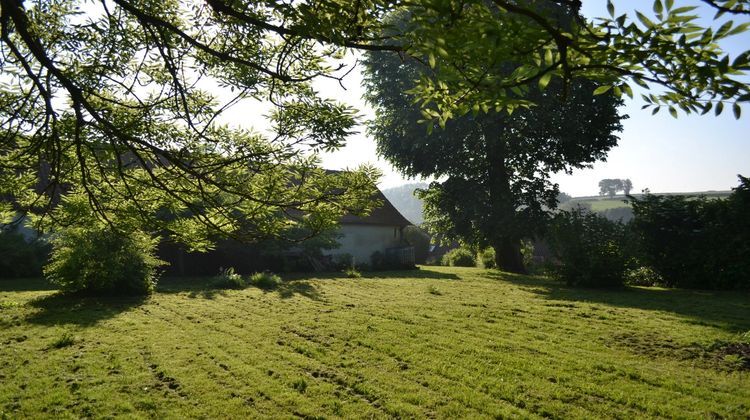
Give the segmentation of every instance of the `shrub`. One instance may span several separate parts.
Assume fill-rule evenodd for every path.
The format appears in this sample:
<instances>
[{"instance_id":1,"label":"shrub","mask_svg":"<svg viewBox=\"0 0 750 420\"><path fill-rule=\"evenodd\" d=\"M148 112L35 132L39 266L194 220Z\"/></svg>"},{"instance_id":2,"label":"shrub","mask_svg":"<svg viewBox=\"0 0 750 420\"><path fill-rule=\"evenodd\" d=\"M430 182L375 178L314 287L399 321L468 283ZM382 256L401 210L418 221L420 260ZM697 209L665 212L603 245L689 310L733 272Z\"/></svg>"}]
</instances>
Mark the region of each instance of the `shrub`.
<instances>
[{"instance_id":1,"label":"shrub","mask_svg":"<svg viewBox=\"0 0 750 420\"><path fill-rule=\"evenodd\" d=\"M337 254L333 256L332 261L333 269L338 270L343 270L349 267L353 267L355 262L354 258L351 254L347 253Z\"/></svg>"},{"instance_id":2,"label":"shrub","mask_svg":"<svg viewBox=\"0 0 750 420\"><path fill-rule=\"evenodd\" d=\"M622 285L624 272L626 267L626 259L621 247L624 237L624 226L618 222L613 222L604 218L581 209L577 209L570 212L562 212L555 216L551 224L550 233L550 243L559 263L554 270L557 276L571 286L598 287L617 287Z\"/></svg>"},{"instance_id":3,"label":"shrub","mask_svg":"<svg viewBox=\"0 0 750 420\"><path fill-rule=\"evenodd\" d=\"M234 267L230 267L226 269L221 269L219 274L215 276L212 283L215 288L226 289L242 289L246 287L246 283L240 274L236 273Z\"/></svg>"},{"instance_id":4,"label":"shrub","mask_svg":"<svg viewBox=\"0 0 750 420\"><path fill-rule=\"evenodd\" d=\"M654 286L662 286L665 284L663 278L655 271L651 268L642 266L641 267L626 270L624 274L624 280L626 284L634 286L645 286L649 287Z\"/></svg>"},{"instance_id":5,"label":"shrub","mask_svg":"<svg viewBox=\"0 0 750 420\"><path fill-rule=\"evenodd\" d=\"M427 232L416 226L406 226L403 231L404 241L414 248L414 258L416 264L424 264L427 260L430 250L430 245L431 237Z\"/></svg>"},{"instance_id":6,"label":"shrub","mask_svg":"<svg viewBox=\"0 0 750 420\"><path fill-rule=\"evenodd\" d=\"M43 266L49 254L49 246L44 240L38 240L28 241L14 228L12 229L0 229L0 256L0 277L11 278L36 277L42 275L43 271Z\"/></svg>"},{"instance_id":7,"label":"shrub","mask_svg":"<svg viewBox=\"0 0 750 420\"><path fill-rule=\"evenodd\" d=\"M483 267L488 269L492 269L497 268L496 260L496 256L494 248L488 247L479 254L479 258Z\"/></svg>"},{"instance_id":8,"label":"shrub","mask_svg":"<svg viewBox=\"0 0 750 420\"><path fill-rule=\"evenodd\" d=\"M362 274L354 267L349 267L344 270L344 274L349 278L358 278L362 277Z\"/></svg>"},{"instance_id":9,"label":"shrub","mask_svg":"<svg viewBox=\"0 0 750 420\"><path fill-rule=\"evenodd\" d=\"M448 252L443 256L442 261L442 265L450 266L469 267L475 267L477 263L475 253L468 249L469 248L461 247L452 250Z\"/></svg>"},{"instance_id":10,"label":"shrub","mask_svg":"<svg viewBox=\"0 0 750 420\"><path fill-rule=\"evenodd\" d=\"M52 236L52 251L49 262L44 268L44 274L53 283L65 291L99 294L146 294L153 291L158 277L157 268L165 263L155 257L156 240L141 231L135 231L125 235L120 232L115 232L104 226L72 226L61 229Z\"/></svg>"},{"instance_id":11,"label":"shrub","mask_svg":"<svg viewBox=\"0 0 750 420\"><path fill-rule=\"evenodd\" d=\"M277 275L267 272L260 272L252 274L249 278L249 283L252 285L261 289L273 289L279 286L281 282L281 278Z\"/></svg>"},{"instance_id":12,"label":"shrub","mask_svg":"<svg viewBox=\"0 0 750 420\"><path fill-rule=\"evenodd\" d=\"M643 261L660 274L668 286L707 289L750 289L750 202L750 178L740 177L740 184L727 199L708 199L704 197L667 196L647 195L632 202L635 217L633 223L639 240Z\"/></svg>"},{"instance_id":13,"label":"shrub","mask_svg":"<svg viewBox=\"0 0 750 420\"><path fill-rule=\"evenodd\" d=\"M383 253L379 251L372 253L370 258L371 262L370 266L372 270L393 270L412 269L417 268L413 265L405 265L399 261L398 256L394 254Z\"/></svg>"}]
</instances>

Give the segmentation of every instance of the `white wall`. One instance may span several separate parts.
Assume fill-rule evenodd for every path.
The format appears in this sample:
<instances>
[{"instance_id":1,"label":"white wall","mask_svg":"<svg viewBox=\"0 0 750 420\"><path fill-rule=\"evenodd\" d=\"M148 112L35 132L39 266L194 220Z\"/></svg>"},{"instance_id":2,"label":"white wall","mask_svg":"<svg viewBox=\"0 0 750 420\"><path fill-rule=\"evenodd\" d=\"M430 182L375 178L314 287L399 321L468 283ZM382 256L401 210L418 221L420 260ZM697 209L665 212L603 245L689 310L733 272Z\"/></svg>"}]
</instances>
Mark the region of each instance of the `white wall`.
<instances>
[{"instance_id":1,"label":"white wall","mask_svg":"<svg viewBox=\"0 0 750 420\"><path fill-rule=\"evenodd\" d=\"M353 256L355 264L359 264L363 263L370 264L370 256L377 251L384 253L386 248L400 246L401 236L400 228L392 226L360 225L342 225L339 232L342 236L337 240L341 245L338 249L324 250L325 255L349 254Z\"/></svg>"}]
</instances>

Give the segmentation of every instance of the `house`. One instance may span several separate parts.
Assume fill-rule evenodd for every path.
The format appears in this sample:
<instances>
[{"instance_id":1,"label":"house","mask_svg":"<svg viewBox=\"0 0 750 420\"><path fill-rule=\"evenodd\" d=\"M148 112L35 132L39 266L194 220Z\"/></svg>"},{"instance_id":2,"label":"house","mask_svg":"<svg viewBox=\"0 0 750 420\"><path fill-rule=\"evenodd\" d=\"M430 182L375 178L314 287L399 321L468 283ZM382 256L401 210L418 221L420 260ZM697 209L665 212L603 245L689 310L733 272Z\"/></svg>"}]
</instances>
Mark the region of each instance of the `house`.
<instances>
[{"instance_id":1,"label":"house","mask_svg":"<svg viewBox=\"0 0 750 420\"><path fill-rule=\"evenodd\" d=\"M377 252L390 263L400 266L414 266L414 250L404 241L404 228L412 224L388 201L379 189L374 198L383 204L366 216L345 215L341 220L337 241L340 247L321 251L323 258L307 255L299 249L283 251L264 244L248 244L230 240L220 241L214 250L204 253L188 253L177 245L164 243L160 245L158 253L160 258L170 264L165 269L166 275L214 275L222 268L232 267L239 273L245 274L265 270L280 272L285 271L323 270L330 269L336 263L372 265L371 257Z\"/></svg>"},{"instance_id":2,"label":"house","mask_svg":"<svg viewBox=\"0 0 750 420\"><path fill-rule=\"evenodd\" d=\"M323 251L324 255L335 257L341 255L351 255L354 264L371 264L371 256L377 252L385 256L393 256L406 265L414 264L413 252L404 240L404 228L411 224L392 204L379 189L374 198L383 203L380 207L376 208L367 216L346 215L342 218L339 230L339 248Z\"/></svg>"}]
</instances>

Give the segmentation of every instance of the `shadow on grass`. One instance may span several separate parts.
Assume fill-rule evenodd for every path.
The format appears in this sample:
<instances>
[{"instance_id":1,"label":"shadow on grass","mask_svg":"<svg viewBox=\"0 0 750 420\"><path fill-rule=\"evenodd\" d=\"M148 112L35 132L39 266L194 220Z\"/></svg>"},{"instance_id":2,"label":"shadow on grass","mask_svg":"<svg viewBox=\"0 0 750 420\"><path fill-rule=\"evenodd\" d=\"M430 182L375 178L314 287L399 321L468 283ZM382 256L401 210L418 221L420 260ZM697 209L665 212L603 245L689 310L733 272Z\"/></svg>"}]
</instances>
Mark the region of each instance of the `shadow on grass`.
<instances>
[{"instance_id":1,"label":"shadow on grass","mask_svg":"<svg viewBox=\"0 0 750 420\"><path fill-rule=\"evenodd\" d=\"M322 300L322 296L319 290L313 285L306 281L298 280L288 280L281 283L273 289L263 289L269 291L274 290L279 293L280 297L283 299L288 299L298 295L314 300L318 301Z\"/></svg>"},{"instance_id":2,"label":"shadow on grass","mask_svg":"<svg viewBox=\"0 0 750 420\"><path fill-rule=\"evenodd\" d=\"M750 293L735 291L717 291L628 287L617 289L597 289L569 287L543 276L528 276L496 272L488 272L487 277L511 282L520 286L524 289L550 300L573 301L604 304L617 307L669 312L689 318L688 322L722 329L733 332L742 332L750 330Z\"/></svg>"},{"instance_id":3,"label":"shadow on grass","mask_svg":"<svg viewBox=\"0 0 750 420\"><path fill-rule=\"evenodd\" d=\"M116 296L99 297L60 293L55 293L30 301L28 305L39 310L27 317L27 321L34 324L47 325L72 324L83 326L91 326L102 320L110 318L142 304L149 298L145 295L139 296L115 297Z\"/></svg>"},{"instance_id":4,"label":"shadow on grass","mask_svg":"<svg viewBox=\"0 0 750 420\"><path fill-rule=\"evenodd\" d=\"M457 280L461 279L456 274L439 272L423 268L407 270L381 271L361 271L362 279L392 279L415 278L430 279ZM323 280L346 279L351 279L347 275L342 272L316 272L314 273L290 273L284 277L290 280Z\"/></svg>"},{"instance_id":5,"label":"shadow on grass","mask_svg":"<svg viewBox=\"0 0 750 420\"><path fill-rule=\"evenodd\" d=\"M215 286L213 278L173 278L162 279L157 287L157 293L175 293L188 292L188 297L193 298L213 299L219 296L226 296L229 289L226 289ZM278 284L265 287L247 286L247 288L257 288L265 292L277 292L281 298L286 299L299 295L314 300L322 300L322 296L318 289L300 276L300 278L293 278L285 279ZM313 278L308 276L305 279Z\"/></svg>"}]
</instances>

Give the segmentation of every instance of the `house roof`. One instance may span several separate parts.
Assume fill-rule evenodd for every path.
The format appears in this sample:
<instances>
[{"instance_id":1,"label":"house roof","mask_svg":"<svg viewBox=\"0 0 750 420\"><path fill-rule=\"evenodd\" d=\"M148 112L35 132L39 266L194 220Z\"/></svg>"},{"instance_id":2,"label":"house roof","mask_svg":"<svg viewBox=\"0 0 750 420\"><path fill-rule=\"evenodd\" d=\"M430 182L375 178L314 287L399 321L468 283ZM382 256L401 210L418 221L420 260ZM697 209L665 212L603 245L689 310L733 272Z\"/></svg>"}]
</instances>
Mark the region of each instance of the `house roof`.
<instances>
[{"instance_id":1,"label":"house roof","mask_svg":"<svg viewBox=\"0 0 750 420\"><path fill-rule=\"evenodd\" d=\"M383 203L380 207L374 208L368 216L357 216L349 214L345 215L341 220L341 224L360 225L368 225L391 226L403 227L412 225L393 205L379 189L378 192L372 197Z\"/></svg>"}]
</instances>

